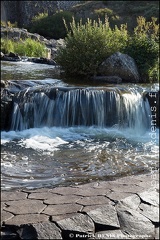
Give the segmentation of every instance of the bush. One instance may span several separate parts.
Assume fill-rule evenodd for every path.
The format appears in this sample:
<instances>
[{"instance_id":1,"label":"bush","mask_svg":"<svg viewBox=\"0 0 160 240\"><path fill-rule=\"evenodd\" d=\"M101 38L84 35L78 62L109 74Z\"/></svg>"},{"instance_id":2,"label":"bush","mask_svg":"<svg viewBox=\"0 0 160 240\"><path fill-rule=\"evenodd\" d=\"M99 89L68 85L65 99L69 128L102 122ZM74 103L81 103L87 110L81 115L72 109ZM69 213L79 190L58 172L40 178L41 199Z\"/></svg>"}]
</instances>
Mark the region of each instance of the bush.
<instances>
[{"instance_id":1,"label":"bush","mask_svg":"<svg viewBox=\"0 0 160 240\"><path fill-rule=\"evenodd\" d=\"M14 52L20 55L20 56L24 56L25 55L29 57L45 57L46 55L45 45L35 40L29 38L24 41L18 42L16 42L12 40L5 39L1 39L1 51L6 54L6 53L13 52Z\"/></svg>"},{"instance_id":2,"label":"bush","mask_svg":"<svg viewBox=\"0 0 160 240\"><path fill-rule=\"evenodd\" d=\"M56 59L57 63L61 65L67 75L73 76L75 75L90 76L96 74L98 65L107 57L114 53L114 52L122 50L126 44L127 38L127 33L126 26L122 25L120 30L116 25L114 30L111 29L109 25L108 19L106 17L104 25L100 19L98 22L88 19L86 23L82 25L82 19L77 25L74 19L70 25L71 27L71 31L68 30L67 38L66 36L65 41L65 47L59 49ZM66 28L67 30L67 25L65 22Z\"/></svg>"},{"instance_id":3,"label":"bush","mask_svg":"<svg viewBox=\"0 0 160 240\"><path fill-rule=\"evenodd\" d=\"M140 17L136 19L138 24L137 26L134 30L134 34L130 37L127 45L124 50L124 52L131 56L136 62L142 79L144 82L148 82L157 81L159 76L158 75L159 71L158 67L159 47L159 43L158 45L159 39L159 35L158 31L159 27L156 23L155 20L157 19L152 19L152 22L146 22L144 17Z\"/></svg>"},{"instance_id":4,"label":"bush","mask_svg":"<svg viewBox=\"0 0 160 240\"><path fill-rule=\"evenodd\" d=\"M50 16L47 15L49 14L43 13L38 15L34 17L32 21L32 25L29 27L29 31L33 33L35 32L45 37L57 39L64 38L66 37L67 33L63 20L63 18L65 19L68 24L70 21L71 23L73 14L71 12L67 11L60 11L62 12L58 12Z\"/></svg>"}]
</instances>

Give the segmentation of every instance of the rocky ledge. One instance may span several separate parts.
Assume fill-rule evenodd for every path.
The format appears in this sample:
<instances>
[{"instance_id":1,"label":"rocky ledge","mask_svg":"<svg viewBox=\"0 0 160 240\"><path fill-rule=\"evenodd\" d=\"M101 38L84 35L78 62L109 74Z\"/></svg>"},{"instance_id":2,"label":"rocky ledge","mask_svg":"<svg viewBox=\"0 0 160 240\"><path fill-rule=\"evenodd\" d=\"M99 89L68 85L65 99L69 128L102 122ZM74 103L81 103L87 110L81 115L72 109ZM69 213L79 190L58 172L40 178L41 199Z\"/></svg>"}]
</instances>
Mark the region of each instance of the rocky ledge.
<instances>
[{"instance_id":1,"label":"rocky ledge","mask_svg":"<svg viewBox=\"0 0 160 240\"><path fill-rule=\"evenodd\" d=\"M25 189L10 191L2 191L1 198L2 202L1 209L1 239L89 239L159 239L159 174L156 170L152 170L147 174L125 177L112 181L103 181L67 187L62 187L35 189Z\"/></svg>"}]
</instances>

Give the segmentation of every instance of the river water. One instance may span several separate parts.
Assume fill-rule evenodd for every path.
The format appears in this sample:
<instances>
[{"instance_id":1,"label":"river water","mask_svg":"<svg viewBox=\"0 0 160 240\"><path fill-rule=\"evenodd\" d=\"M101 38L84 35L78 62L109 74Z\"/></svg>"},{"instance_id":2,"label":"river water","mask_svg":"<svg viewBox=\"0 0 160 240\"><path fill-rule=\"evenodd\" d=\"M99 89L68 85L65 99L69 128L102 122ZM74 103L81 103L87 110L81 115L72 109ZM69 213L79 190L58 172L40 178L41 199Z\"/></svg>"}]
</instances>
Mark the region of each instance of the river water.
<instances>
[{"instance_id":1,"label":"river water","mask_svg":"<svg viewBox=\"0 0 160 240\"><path fill-rule=\"evenodd\" d=\"M60 185L66 186L70 184L78 184L98 180L106 180L118 177L146 172L153 170L158 168L159 154L159 129L154 126L154 136L153 134L150 115L151 113L148 103L143 101L142 94L147 90L158 89L158 84L150 85L127 84L119 85L98 84L98 87L93 83L74 81L68 81L60 78L55 67L51 66L26 62L2 62L1 71L1 79L10 81L12 91L18 91L19 82L24 92L23 97L27 95L29 90L47 87L47 89L64 87L66 88L75 87L88 89L82 91L85 100L79 104L79 100L75 91L67 93L58 92L58 98L50 100L43 92L36 93L36 98L40 101L35 104L35 96L27 98L29 109L32 107L34 122L31 126L27 123L31 115L28 109L22 117L20 111L16 112L18 104L15 106L13 118L14 122L10 131L1 131L1 186L3 190L14 188L33 188L46 187ZM105 101L105 94L103 88L114 89L113 93L109 95L110 102L108 106L100 107ZM104 109L114 108L110 103L113 103L113 96L117 107L122 100L123 105L116 110L111 109L104 117ZM70 116L64 122L60 108L61 104L64 116L70 111ZM122 107L127 109L126 114L120 118ZM42 117L42 113L46 111L47 118ZM121 95L114 94L117 88ZM107 116L108 122L114 124L105 124ZM39 112L36 104L40 105ZM89 90L91 86L95 90ZM81 96L81 92L77 93ZM55 107L53 111L53 103ZM76 117L79 113L80 117ZM97 107L97 100L99 104Z\"/></svg>"}]
</instances>

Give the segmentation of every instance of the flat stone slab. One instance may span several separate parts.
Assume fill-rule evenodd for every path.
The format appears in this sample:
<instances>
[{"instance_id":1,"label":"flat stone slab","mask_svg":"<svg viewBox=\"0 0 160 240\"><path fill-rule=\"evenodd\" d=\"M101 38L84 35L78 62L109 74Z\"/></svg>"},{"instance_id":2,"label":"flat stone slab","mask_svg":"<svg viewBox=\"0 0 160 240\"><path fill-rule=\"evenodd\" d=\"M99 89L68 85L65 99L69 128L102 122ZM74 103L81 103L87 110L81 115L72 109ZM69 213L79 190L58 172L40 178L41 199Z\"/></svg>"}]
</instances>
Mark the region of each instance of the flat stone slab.
<instances>
[{"instance_id":1,"label":"flat stone slab","mask_svg":"<svg viewBox=\"0 0 160 240\"><path fill-rule=\"evenodd\" d=\"M155 206L159 206L159 193L155 190L152 190L148 191L142 192L138 194L143 201Z\"/></svg>"},{"instance_id":2,"label":"flat stone slab","mask_svg":"<svg viewBox=\"0 0 160 240\"><path fill-rule=\"evenodd\" d=\"M77 203L85 206L93 205L108 204L110 201L107 197L103 196L92 196L90 197L84 197L81 199L77 201Z\"/></svg>"},{"instance_id":3,"label":"flat stone slab","mask_svg":"<svg viewBox=\"0 0 160 240\"><path fill-rule=\"evenodd\" d=\"M10 219L14 217L14 215L9 212L3 211L1 211L1 225L4 221L5 222Z\"/></svg>"},{"instance_id":4,"label":"flat stone slab","mask_svg":"<svg viewBox=\"0 0 160 240\"><path fill-rule=\"evenodd\" d=\"M154 226L150 220L141 214L137 211L136 210L125 207L123 204L119 203L116 207L118 215L118 217L122 232L124 232L130 235L135 237L135 235L142 236L146 236L145 239L153 239L155 232Z\"/></svg>"},{"instance_id":5,"label":"flat stone slab","mask_svg":"<svg viewBox=\"0 0 160 240\"><path fill-rule=\"evenodd\" d=\"M107 181L91 182L86 184L67 187L46 188L38 189L26 189L11 191L2 191L1 217L2 239L72 239L107 239L121 239L159 239L159 209L158 174L145 174L141 175L124 177L113 181Z\"/></svg>"},{"instance_id":6,"label":"flat stone slab","mask_svg":"<svg viewBox=\"0 0 160 240\"><path fill-rule=\"evenodd\" d=\"M23 200L11 201L5 203L9 206L4 208L6 212L7 211L10 212L14 214L23 214L38 213L42 212L46 207L46 205L44 205L42 201L38 200L37 200L25 199L27 200Z\"/></svg>"},{"instance_id":7,"label":"flat stone slab","mask_svg":"<svg viewBox=\"0 0 160 240\"><path fill-rule=\"evenodd\" d=\"M80 198L81 200L81 197L79 196L71 195L67 196L69 195L62 196L60 195L56 195L53 197L54 196L47 198L49 199L44 200L44 203L47 204L57 204L55 205L60 204L76 203Z\"/></svg>"},{"instance_id":8,"label":"flat stone slab","mask_svg":"<svg viewBox=\"0 0 160 240\"><path fill-rule=\"evenodd\" d=\"M87 212L87 213L96 224L100 224L108 227L109 226L117 228L120 228L120 225L118 219L116 210L114 206L110 204L108 204L106 205L96 209L89 212Z\"/></svg>"},{"instance_id":9,"label":"flat stone slab","mask_svg":"<svg viewBox=\"0 0 160 240\"><path fill-rule=\"evenodd\" d=\"M40 223L34 224L32 225L36 231L37 235L37 239L62 239L61 231L54 223L50 222L44 222L46 223L42 222L44 223Z\"/></svg>"},{"instance_id":10,"label":"flat stone slab","mask_svg":"<svg viewBox=\"0 0 160 240\"><path fill-rule=\"evenodd\" d=\"M27 194L23 192L17 192L19 191L13 192L12 192L8 191L10 192L4 191L1 193L1 199L2 203L4 201L10 201L19 200L26 199L27 198Z\"/></svg>"},{"instance_id":11,"label":"flat stone slab","mask_svg":"<svg viewBox=\"0 0 160 240\"><path fill-rule=\"evenodd\" d=\"M82 208L83 207L77 204L61 204L59 205L51 205L47 206L43 212L43 214L46 214L51 216L64 214L75 213L81 210Z\"/></svg>"},{"instance_id":12,"label":"flat stone slab","mask_svg":"<svg viewBox=\"0 0 160 240\"><path fill-rule=\"evenodd\" d=\"M89 216L79 213L76 214L76 215L70 218L58 221L57 223L63 231L64 230L73 232L88 233L94 233L95 228L94 224L92 220Z\"/></svg>"},{"instance_id":13,"label":"flat stone slab","mask_svg":"<svg viewBox=\"0 0 160 240\"><path fill-rule=\"evenodd\" d=\"M9 225L14 225L19 226L23 224L27 224L34 223L44 222L49 220L49 216L42 214L23 214L21 215L17 215L13 217L15 218L12 218L6 221L6 224Z\"/></svg>"},{"instance_id":14,"label":"flat stone slab","mask_svg":"<svg viewBox=\"0 0 160 240\"><path fill-rule=\"evenodd\" d=\"M140 211L141 209L140 213L149 219L153 222L155 223L159 223L160 218L159 215L159 207L155 206L142 203L141 203L139 207Z\"/></svg>"}]
</instances>

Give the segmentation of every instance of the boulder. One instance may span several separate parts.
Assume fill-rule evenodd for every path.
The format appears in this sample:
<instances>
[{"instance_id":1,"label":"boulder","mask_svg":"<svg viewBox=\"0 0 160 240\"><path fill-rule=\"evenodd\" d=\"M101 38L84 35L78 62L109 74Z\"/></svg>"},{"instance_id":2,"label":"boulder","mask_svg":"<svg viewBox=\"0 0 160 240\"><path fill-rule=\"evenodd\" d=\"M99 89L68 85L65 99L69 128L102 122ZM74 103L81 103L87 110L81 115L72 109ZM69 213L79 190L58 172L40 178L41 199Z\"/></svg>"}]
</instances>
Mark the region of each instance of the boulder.
<instances>
[{"instance_id":1,"label":"boulder","mask_svg":"<svg viewBox=\"0 0 160 240\"><path fill-rule=\"evenodd\" d=\"M136 82L136 83L140 81L140 76L135 62L133 58L132 58L126 54L123 54L119 52L116 52L100 64L98 68L98 74L104 76L117 76L121 78L125 82Z\"/></svg>"},{"instance_id":2,"label":"boulder","mask_svg":"<svg viewBox=\"0 0 160 240\"><path fill-rule=\"evenodd\" d=\"M93 76L95 77L91 77L91 81L92 80L97 83L101 83L101 82L106 83L110 83L113 84L111 83L116 84L114 83L118 84L122 82L122 79L120 77L116 76Z\"/></svg>"}]
</instances>

